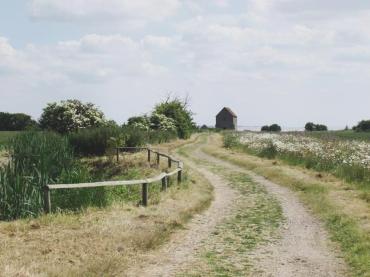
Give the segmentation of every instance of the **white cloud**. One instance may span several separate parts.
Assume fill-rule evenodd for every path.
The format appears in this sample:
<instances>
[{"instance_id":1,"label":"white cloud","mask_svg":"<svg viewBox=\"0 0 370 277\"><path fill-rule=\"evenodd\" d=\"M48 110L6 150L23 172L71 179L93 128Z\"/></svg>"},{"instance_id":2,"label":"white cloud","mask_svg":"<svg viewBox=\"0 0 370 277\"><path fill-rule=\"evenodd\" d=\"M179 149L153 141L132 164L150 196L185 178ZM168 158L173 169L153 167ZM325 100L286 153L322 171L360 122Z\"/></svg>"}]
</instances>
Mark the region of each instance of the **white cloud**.
<instances>
[{"instance_id":1,"label":"white cloud","mask_svg":"<svg viewBox=\"0 0 370 277\"><path fill-rule=\"evenodd\" d=\"M111 79L129 76L133 77L137 76L156 76L166 73L166 67L152 62L149 52L150 48L146 49L145 44L140 41L135 41L128 37L118 35L104 36L92 34L85 36L78 40L68 41L62 41L55 45L43 46L30 45L22 51L14 49L5 38L0 38L0 67L1 71L28 76L28 81L33 83L42 82L52 82L56 80L63 83L78 82L103 82Z\"/></svg>"},{"instance_id":2,"label":"white cloud","mask_svg":"<svg viewBox=\"0 0 370 277\"><path fill-rule=\"evenodd\" d=\"M64 20L87 19L119 20L124 19L128 20L132 19L153 20L162 20L167 17L174 15L180 6L179 0L134 0L136 1L128 0L31 0L29 4L30 13L33 18L38 19Z\"/></svg>"}]
</instances>

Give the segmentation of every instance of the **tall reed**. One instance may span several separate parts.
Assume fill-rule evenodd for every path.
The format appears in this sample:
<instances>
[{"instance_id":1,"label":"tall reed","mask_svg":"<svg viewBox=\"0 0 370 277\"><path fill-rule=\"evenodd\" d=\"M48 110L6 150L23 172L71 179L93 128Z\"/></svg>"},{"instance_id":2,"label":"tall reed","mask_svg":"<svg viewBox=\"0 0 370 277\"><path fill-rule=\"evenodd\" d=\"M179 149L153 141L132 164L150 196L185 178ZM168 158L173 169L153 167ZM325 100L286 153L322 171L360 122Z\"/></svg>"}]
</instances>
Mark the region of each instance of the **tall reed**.
<instances>
[{"instance_id":1,"label":"tall reed","mask_svg":"<svg viewBox=\"0 0 370 277\"><path fill-rule=\"evenodd\" d=\"M73 152L66 138L53 133L31 132L26 132L18 135L11 140L8 146L8 150L11 156L10 160L6 166L0 169L0 219L5 220L15 219L20 217L35 216L41 212L43 205L42 190L45 185L59 180L59 178L63 172L70 171L74 164Z\"/></svg>"}]
</instances>

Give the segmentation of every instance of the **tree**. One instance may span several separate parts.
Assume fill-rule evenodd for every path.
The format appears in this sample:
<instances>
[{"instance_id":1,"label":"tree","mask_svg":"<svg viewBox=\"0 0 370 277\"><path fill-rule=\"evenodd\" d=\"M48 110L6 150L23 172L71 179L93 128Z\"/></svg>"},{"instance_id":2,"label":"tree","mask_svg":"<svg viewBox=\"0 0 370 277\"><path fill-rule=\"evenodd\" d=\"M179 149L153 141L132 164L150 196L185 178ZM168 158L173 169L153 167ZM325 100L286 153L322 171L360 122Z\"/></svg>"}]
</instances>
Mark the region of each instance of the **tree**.
<instances>
[{"instance_id":1,"label":"tree","mask_svg":"<svg viewBox=\"0 0 370 277\"><path fill-rule=\"evenodd\" d=\"M279 132L281 131L281 127L277 124L273 124L269 126L267 125L263 126L261 129L262 132Z\"/></svg>"},{"instance_id":2,"label":"tree","mask_svg":"<svg viewBox=\"0 0 370 277\"><path fill-rule=\"evenodd\" d=\"M0 112L0 131L21 131L23 130L35 128L37 126L37 122L33 120L32 120L31 116L21 113L14 113L16 114Z\"/></svg>"},{"instance_id":3,"label":"tree","mask_svg":"<svg viewBox=\"0 0 370 277\"><path fill-rule=\"evenodd\" d=\"M155 106L153 114L160 114L164 115L168 118L173 119L179 137L184 139L189 138L192 132L196 127L196 126L193 120L193 113L189 110L187 100L181 100L177 98L173 99L168 98L167 100Z\"/></svg>"},{"instance_id":4,"label":"tree","mask_svg":"<svg viewBox=\"0 0 370 277\"><path fill-rule=\"evenodd\" d=\"M363 120L359 122L358 125L353 128L355 130L359 132L369 132L370 130L370 120Z\"/></svg>"},{"instance_id":5,"label":"tree","mask_svg":"<svg viewBox=\"0 0 370 277\"><path fill-rule=\"evenodd\" d=\"M311 132L315 130L315 124L311 122L307 122L309 123L306 123L305 128L305 130Z\"/></svg>"},{"instance_id":6,"label":"tree","mask_svg":"<svg viewBox=\"0 0 370 277\"><path fill-rule=\"evenodd\" d=\"M263 126L262 125L261 131L265 132L269 132L270 131L270 127L267 125Z\"/></svg>"},{"instance_id":7,"label":"tree","mask_svg":"<svg viewBox=\"0 0 370 277\"><path fill-rule=\"evenodd\" d=\"M316 126L316 130L319 131L328 131L328 129L326 125L321 124L317 124Z\"/></svg>"},{"instance_id":8,"label":"tree","mask_svg":"<svg viewBox=\"0 0 370 277\"><path fill-rule=\"evenodd\" d=\"M277 124L272 124L269 128L271 132L281 132L281 127Z\"/></svg>"},{"instance_id":9,"label":"tree","mask_svg":"<svg viewBox=\"0 0 370 277\"><path fill-rule=\"evenodd\" d=\"M315 124L311 122L307 122L305 126L305 130L310 132L315 131L328 131L328 129L326 125L320 124Z\"/></svg>"},{"instance_id":10,"label":"tree","mask_svg":"<svg viewBox=\"0 0 370 277\"><path fill-rule=\"evenodd\" d=\"M67 100L56 103L51 103L47 104L47 107L43 109L43 112L39 121L41 128L55 131L61 133L66 133L75 131L79 129L93 127L98 127L104 125L105 121L103 112L98 109L94 104L90 103L85 104L78 100Z\"/></svg>"}]
</instances>

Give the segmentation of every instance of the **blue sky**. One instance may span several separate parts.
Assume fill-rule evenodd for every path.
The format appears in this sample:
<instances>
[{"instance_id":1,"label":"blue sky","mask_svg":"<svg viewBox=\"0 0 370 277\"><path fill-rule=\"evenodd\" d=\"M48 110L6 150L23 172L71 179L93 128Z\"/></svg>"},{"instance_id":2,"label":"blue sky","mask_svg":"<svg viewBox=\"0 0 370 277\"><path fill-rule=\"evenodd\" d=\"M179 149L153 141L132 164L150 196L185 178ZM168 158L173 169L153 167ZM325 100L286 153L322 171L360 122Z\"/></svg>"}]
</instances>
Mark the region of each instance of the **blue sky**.
<instances>
[{"instance_id":1,"label":"blue sky","mask_svg":"<svg viewBox=\"0 0 370 277\"><path fill-rule=\"evenodd\" d=\"M106 116L122 123L130 116L150 111L153 105L170 93L180 96L189 95L197 123L214 124L214 115L224 106L230 106L239 116L239 124L251 126L277 122L285 126L296 127L303 126L308 120L323 123L335 128L351 125L362 119L370 118L370 29L370 0L243 0L218 0L212 1L194 0L16 0L0 2L0 111L24 112L38 118L46 103L71 98L75 98L95 103L105 112Z\"/></svg>"}]
</instances>

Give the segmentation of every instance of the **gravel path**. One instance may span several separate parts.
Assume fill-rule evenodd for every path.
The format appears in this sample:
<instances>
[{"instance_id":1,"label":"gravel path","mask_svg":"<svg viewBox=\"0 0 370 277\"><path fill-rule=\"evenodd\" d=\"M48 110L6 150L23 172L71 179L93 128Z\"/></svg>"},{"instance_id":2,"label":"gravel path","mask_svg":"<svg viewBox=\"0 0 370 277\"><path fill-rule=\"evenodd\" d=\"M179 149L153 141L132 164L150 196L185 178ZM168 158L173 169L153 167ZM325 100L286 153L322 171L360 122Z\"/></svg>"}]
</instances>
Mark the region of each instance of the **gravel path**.
<instances>
[{"instance_id":1,"label":"gravel path","mask_svg":"<svg viewBox=\"0 0 370 277\"><path fill-rule=\"evenodd\" d=\"M186 226L186 230L182 230L177 232L171 237L171 241L158 251L148 254L146 260L150 262L140 268L137 268L127 273L127 276L173 276L180 270L187 265L191 264L194 259L194 254L198 248L202 245L202 241L208 237L217 225L223 221L230 213L232 209L232 204L236 196L236 192L222 179L205 168L201 168L190 160L182 158L187 167L195 169L211 182L214 188L214 199L208 209L204 213L195 215L192 219Z\"/></svg>"},{"instance_id":2,"label":"gravel path","mask_svg":"<svg viewBox=\"0 0 370 277\"><path fill-rule=\"evenodd\" d=\"M252 276L279 276L284 277L313 276L317 277L346 276L346 267L345 263L331 244L327 233L320 222L312 216L298 199L296 195L289 189L276 184L252 172L231 164L212 157L200 151L198 155L214 164L222 166L229 169L242 171L248 174L257 183L264 186L268 192L275 196L281 204L284 216L286 220L281 229L280 239L274 241L257 249L255 252L251 253L251 259L254 264L255 269Z\"/></svg>"},{"instance_id":3,"label":"gravel path","mask_svg":"<svg viewBox=\"0 0 370 277\"><path fill-rule=\"evenodd\" d=\"M250 175L255 182L265 187L267 191L276 197L281 204L286 220L281 229L280 238L258 248L250 255L250 259L254 265L252 276L279 276L283 277L298 276L313 276L317 277L340 276L345 276L346 266L342 259L338 258L329 241L327 233L319 221L315 219L299 201L296 195L288 189L271 182L264 178L252 172L205 154L196 146L193 150L192 155L199 159L205 160L214 165L221 166L227 169L244 172ZM202 244L202 240L207 238L217 225L225 219L232 212L233 202L236 198L236 191L229 187L226 181L206 168L205 166L183 158L186 165L195 169L205 176L214 186L215 199L207 211L194 217L186 227L187 229L174 234L170 242L154 253L148 254L149 264L135 270L126 275L130 276L175 276L177 272L194 261L196 251Z\"/></svg>"}]
</instances>

